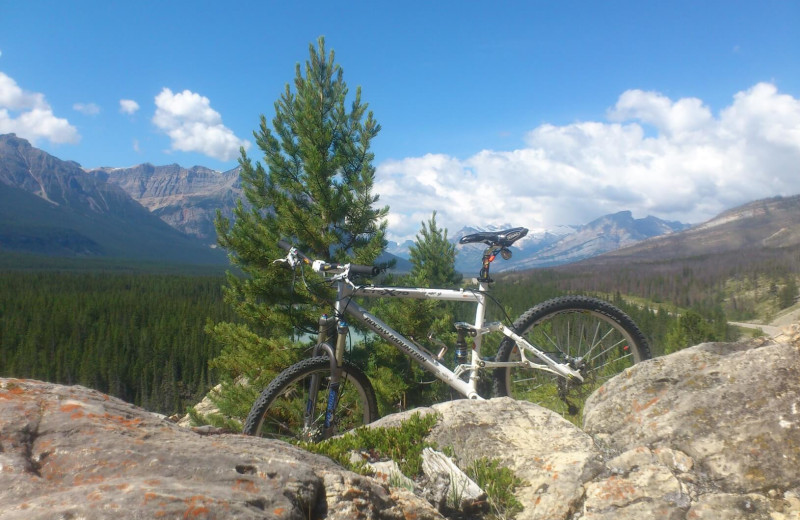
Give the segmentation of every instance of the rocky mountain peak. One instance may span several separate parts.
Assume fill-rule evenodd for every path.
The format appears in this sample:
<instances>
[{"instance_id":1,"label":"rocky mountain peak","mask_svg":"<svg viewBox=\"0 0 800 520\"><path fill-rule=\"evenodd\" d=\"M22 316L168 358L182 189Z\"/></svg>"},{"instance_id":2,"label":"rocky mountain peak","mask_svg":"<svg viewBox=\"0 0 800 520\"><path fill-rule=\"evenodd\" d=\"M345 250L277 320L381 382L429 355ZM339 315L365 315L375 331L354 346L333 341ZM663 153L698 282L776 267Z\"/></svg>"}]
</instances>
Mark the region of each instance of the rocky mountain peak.
<instances>
[{"instance_id":1,"label":"rocky mountain peak","mask_svg":"<svg viewBox=\"0 0 800 520\"><path fill-rule=\"evenodd\" d=\"M32 193L51 204L68 207L80 212L108 213L118 206L132 203L122 190L85 173L77 162L71 161L63 161L31 145L27 140L19 138L14 134L0 135L0 182Z\"/></svg>"},{"instance_id":2,"label":"rocky mountain peak","mask_svg":"<svg viewBox=\"0 0 800 520\"><path fill-rule=\"evenodd\" d=\"M127 168L104 168L90 171L93 175L102 176L111 184L117 186L168 224L185 233L196 237L209 244L216 243L216 232L213 224L217 210L221 210L224 216L231 217L236 201L242 197L242 192L238 168L222 172L199 166L184 168L177 164L158 166L146 163Z\"/></svg>"},{"instance_id":3,"label":"rocky mountain peak","mask_svg":"<svg viewBox=\"0 0 800 520\"><path fill-rule=\"evenodd\" d=\"M223 260L222 255L217 254L168 225L131 197L119 186L107 180L114 175L114 169L102 169L99 174L87 172L75 161L64 161L34 147L27 141L12 134L0 135L0 198L4 199L0 212L0 249L22 251L61 256L113 256L131 259L152 258L167 260L180 259L195 263L215 263Z\"/></svg>"}]
</instances>

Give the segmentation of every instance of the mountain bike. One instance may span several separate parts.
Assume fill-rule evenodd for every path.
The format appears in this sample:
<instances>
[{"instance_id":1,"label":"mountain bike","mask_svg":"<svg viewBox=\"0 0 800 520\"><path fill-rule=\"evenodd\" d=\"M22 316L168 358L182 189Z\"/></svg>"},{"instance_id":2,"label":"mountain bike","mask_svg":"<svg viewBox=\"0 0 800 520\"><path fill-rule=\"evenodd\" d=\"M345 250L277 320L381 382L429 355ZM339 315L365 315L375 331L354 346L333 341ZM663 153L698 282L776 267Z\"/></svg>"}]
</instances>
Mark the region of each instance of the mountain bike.
<instances>
[{"instance_id":1,"label":"mountain bike","mask_svg":"<svg viewBox=\"0 0 800 520\"><path fill-rule=\"evenodd\" d=\"M350 320L382 338L465 398L481 399L478 382L481 373L489 373L493 382L493 394L536 402L566 415L577 415L584 399L604 382L634 364L650 358L650 351L645 337L632 319L613 305L593 297L564 296L551 299L532 307L509 326L499 321L485 322L487 304L491 298L489 292L491 263L499 256L507 260L511 257L510 246L529 232L524 228L513 228L498 232L480 232L461 237L460 244L482 243L486 245L476 287L453 289L358 285L359 278L378 276L380 269L372 265L338 264L310 258L289 243L281 241L279 245L289 253L276 261L293 269L311 268L337 289L332 314L320 316L317 342L311 356L285 369L262 391L250 410L243 429L244 434L316 442L377 419L376 395L368 377L357 365L344 358ZM476 305L474 323L456 322L455 363L452 369L445 364L446 343L430 338L439 349L436 354L413 339L403 335L359 304L354 298L416 298L468 303ZM497 333L503 337L494 357L482 357L483 337Z\"/></svg>"}]
</instances>

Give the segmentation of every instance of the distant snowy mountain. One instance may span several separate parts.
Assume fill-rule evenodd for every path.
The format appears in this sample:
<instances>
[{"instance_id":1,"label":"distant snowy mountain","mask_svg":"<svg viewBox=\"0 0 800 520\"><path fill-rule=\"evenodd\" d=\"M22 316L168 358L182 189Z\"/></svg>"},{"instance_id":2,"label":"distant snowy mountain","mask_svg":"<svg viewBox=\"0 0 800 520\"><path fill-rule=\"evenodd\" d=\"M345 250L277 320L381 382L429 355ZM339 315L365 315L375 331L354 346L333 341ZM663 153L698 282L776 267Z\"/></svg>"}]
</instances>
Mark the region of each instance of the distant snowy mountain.
<instances>
[{"instance_id":1,"label":"distant snowy mountain","mask_svg":"<svg viewBox=\"0 0 800 520\"><path fill-rule=\"evenodd\" d=\"M634 244L645 239L680 231L689 227L685 224L666 221L650 216L640 219L634 219L630 211L622 211L601 217L585 225L565 225L546 230L530 231L527 236L515 243L512 249L513 257L508 261L498 261L492 266L495 272L513 269L522 269L558 265L578 261ZM450 242L457 245L456 269L467 275L476 274L480 268L485 245L478 243L462 245L458 244L459 238L472 233L490 231L499 231L515 227L514 223L500 226L479 227L475 226L466 226L449 237ZM409 255L408 251L413 242L407 241L402 244L391 242L387 250L393 255L407 259Z\"/></svg>"},{"instance_id":2,"label":"distant snowy mountain","mask_svg":"<svg viewBox=\"0 0 800 520\"><path fill-rule=\"evenodd\" d=\"M690 226L679 222L666 221L650 216L640 219L634 219L630 211L620 211L620 212L603 216L585 225L576 227L575 232L568 235L531 255L527 255L513 264L513 268L520 269L558 265L575 262L596 256L628 246L649 238L669 234L686 229Z\"/></svg>"},{"instance_id":3,"label":"distant snowy mountain","mask_svg":"<svg viewBox=\"0 0 800 520\"><path fill-rule=\"evenodd\" d=\"M511 268L525 258L529 257L569 236L575 232L575 226L560 226L551 230L530 231L527 235L514 244L512 249L513 255L511 261L499 261L493 267L496 272ZM493 231L500 231L516 227L513 223L500 226L477 227L473 226L464 227L456 233L451 240L457 246L456 269L465 274L477 274L481 267L482 259L485 248L485 244L477 243L459 245L458 240L465 235L478 232Z\"/></svg>"}]
</instances>

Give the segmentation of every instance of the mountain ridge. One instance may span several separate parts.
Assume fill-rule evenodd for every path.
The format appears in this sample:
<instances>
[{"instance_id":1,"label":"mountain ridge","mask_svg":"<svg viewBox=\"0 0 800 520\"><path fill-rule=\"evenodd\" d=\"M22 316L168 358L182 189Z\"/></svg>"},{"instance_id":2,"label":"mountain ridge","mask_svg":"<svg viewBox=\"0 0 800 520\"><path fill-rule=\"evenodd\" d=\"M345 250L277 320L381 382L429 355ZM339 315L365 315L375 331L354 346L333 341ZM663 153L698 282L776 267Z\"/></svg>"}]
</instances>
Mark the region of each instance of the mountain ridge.
<instances>
[{"instance_id":1,"label":"mountain ridge","mask_svg":"<svg viewBox=\"0 0 800 520\"><path fill-rule=\"evenodd\" d=\"M165 256L191 259L198 254L205 261L225 263L222 252L216 251L215 261L206 255L217 240L213 223L217 209L229 218L242 193L238 167L221 173L202 166L184 168L177 164L158 166L147 163L125 168L106 167L84 170L77 162L61 160L38 149L13 134L0 135L0 183L5 185L3 192L5 210L1 212L0 249L29 248L41 252L51 245L53 254L91 255L126 255L162 258L165 254L153 252L160 247L171 252ZM765 244L800 243L800 223L784 216L782 226L750 230L756 220L766 218L776 210L775 201L795 199L778 197L749 203L726 211L695 227L650 216L637 219L627 210L603 216L586 224L557 226L552 229L533 231L515 245L512 260L495 265L495 272L580 263L596 258L601 263L625 255L651 256L707 250L697 245L699 240L684 238L700 234L706 243L730 243L754 247L762 238ZM473 273L479 268L484 248L482 244L457 245L458 238L468 233L515 226L509 225L484 228L466 226L447 238L457 246L456 268L463 273ZM388 252L404 260L409 256L408 244L389 244ZM14 188L36 196L40 201L20 195ZM29 201L28 208L18 202L24 199ZM115 231L119 236L110 240Z\"/></svg>"},{"instance_id":2,"label":"mountain ridge","mask_svg":"<svg viewBox=\"0 0 800 520\"><path fill-rule=\"evenodd\" d=\"M676 258L728 253L759 248L783 248L800 246L800 195L786 197L780 196L753 201L725 211L710 220L677 233L666 236L654 237L585 261L587 265L594 263L603 263L612 259L625 258L631 261L648 261L664 258Z\"/></svg>"},{"instance_id":3,"label":"mountain ridge","mask_svg":"<svg viewBox=\"0 0 800 520\"><path fill-rule=\"evenodd\" d=\"M155 166L149 163L124 168L101 168L89 170L89 173L123 189L128 195L172 227L197 238L209 245L216 244L216 231L214 224L217 208L227 218L233 218L233 209L237 200L243 198L243 194L239 177L239 167L222 172L199 166L184 168L177 164Z\"/></svg>"},{"instance_id":4,"label":"mountain ridge","mask_svg":"<svg viewBox=\"0 0 800 520\"><path fill-rule=\"evenodd\" d=\"M209 264L224 263L225 257L221 252L212 250L170 226L134 200L122 189L86 172L75 161L64 161L34 147L27 141L11 133L0 136L0 191L3 203L0 208L0 250L32 253L56 256L128 258L139 260Z\"/></svg>"}]
</instances>

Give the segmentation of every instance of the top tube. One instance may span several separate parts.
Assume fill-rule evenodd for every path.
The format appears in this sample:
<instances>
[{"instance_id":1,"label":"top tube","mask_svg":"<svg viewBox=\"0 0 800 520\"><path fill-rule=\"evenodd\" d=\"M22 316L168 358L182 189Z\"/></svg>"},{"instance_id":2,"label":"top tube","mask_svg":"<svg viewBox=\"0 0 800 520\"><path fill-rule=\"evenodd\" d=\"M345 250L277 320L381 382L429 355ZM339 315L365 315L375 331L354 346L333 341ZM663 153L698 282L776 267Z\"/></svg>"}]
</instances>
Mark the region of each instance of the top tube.
<instances>
[{"instance_id":1,"label":"top tube","mask_svg":"<svg viewBox=\"0 0 800 520\"><path fill-rule=\"evenodd\" d=\"M398 298L421 299L456 301L475 302L481 301L483 289L447 289L425 288L374 286L353 286L348 293L354 296L358 296L384 298Z\"/></svg>"}]
</instances>

